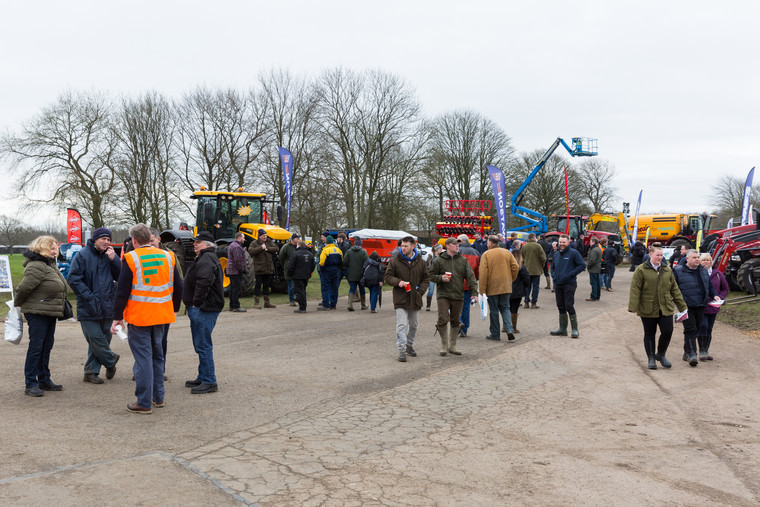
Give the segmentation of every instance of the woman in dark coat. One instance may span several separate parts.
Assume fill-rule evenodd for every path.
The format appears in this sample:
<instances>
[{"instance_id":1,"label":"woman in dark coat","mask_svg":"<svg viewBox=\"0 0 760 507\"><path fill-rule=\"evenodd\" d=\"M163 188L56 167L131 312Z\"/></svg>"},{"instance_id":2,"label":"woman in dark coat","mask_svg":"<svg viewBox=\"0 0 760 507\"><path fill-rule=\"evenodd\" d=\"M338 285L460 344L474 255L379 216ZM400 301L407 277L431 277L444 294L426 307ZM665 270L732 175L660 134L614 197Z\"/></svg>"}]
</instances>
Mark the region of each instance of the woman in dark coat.
<instances>
[{"instance_id":1,"label":"woman in dark coat","mask_svg":"<svg viewBox=\"0 0 760 507\"><path fill-rule=\"evenodd\" d=\"M522 262L522 255L520 249L511 252L520 269L518 275L513 282L512 287L512 291L510 295L510 307L512 324L515 334L520 332L516 326L518 318L518 313L521 306L521 301L530 287L530 275L527 269Z\"/></svg>"},{"instance_id":2,"label":"woman in dark coat","mask_svg":"<svg viewBox=\"0 0 760 507\"><path fill-rule=\"evenodd\" d=\"M50 377L49 362L57 319L64 316L64 308L68 287L65 279L57 268L56 259L58 252L58 245L54 237L42 236L35 239L31 244L28 251L24 253L24 277L16 289L15 304L20 307L28 323L29 333L29 344L25 365L25 394L35 397L42 396L44 391L62 391L62 386L53 382Z\"/></svg>"},{"instance_id":3,"label":"woman in dark coat","mask_svg":"<svg viewBox=\"0 0 760 507\"><path fill-rule=\"evenodd\" d=\"M716 317L721 307L708 304L705 308L704 314L697 338L699 346L699 360L704 361L713 360L713 357L708 353L712 338L712 331ZM710 276L710 280L718 296L721 300L725 300L729 292L729 286L723 274L716 269L712 268L713 259L709 253L703 253L700 257L700 263L707 269Z\"/></svg>"}]
</instances>

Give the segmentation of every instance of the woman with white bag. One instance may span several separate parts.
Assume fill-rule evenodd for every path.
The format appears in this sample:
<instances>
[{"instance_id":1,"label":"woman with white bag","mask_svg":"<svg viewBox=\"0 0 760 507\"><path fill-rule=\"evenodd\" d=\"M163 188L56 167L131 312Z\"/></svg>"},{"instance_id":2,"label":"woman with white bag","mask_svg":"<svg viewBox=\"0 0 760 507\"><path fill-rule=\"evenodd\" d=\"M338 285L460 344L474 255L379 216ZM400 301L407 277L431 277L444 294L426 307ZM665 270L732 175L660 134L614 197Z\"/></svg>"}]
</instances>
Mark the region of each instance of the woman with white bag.
<instances>
[{"instance_id":1,"label":"woman with white bag","mask_svg":"<svg viewBox=\"0 0 760 507\"><path fill-rule=\"evenodd\" d=\"M44 391L62 391L62 386L51 381L49 366L50 353L53 346L56 321L64 315L64 308L68 287L65 279L57 267L58 244L52 236L40 236L31 243L28 251L24 253L24 277L16 289L15 304L20 307L28 323L29 331L29 345L25 365L26 395L37 397L42 396Z\"/></svg>"}]
</instances>

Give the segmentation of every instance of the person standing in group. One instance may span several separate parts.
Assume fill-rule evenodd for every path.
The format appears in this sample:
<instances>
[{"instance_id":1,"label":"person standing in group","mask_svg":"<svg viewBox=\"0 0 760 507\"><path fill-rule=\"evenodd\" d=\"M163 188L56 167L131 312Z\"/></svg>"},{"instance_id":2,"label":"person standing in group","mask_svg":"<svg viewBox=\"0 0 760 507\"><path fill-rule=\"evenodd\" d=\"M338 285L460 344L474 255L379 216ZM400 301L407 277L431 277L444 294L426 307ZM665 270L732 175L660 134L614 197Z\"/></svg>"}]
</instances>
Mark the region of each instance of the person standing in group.
<instances>
[{"instance_id":1,"label":"person standing in group","mask_svg":"<svg viewBox=\"0 0 760 507\"><path fill-rule=\"evenodd\" d=\"M460 239L450 237L445 240L445 251L434 260L430 269L429 277L431 282L436 283L438 318L436 325L436 331L440 334L441 342L440 356L445 356L449 353L456 355L462 355L456 347L457 339L460 328L459 317L465 304L469 310L470 300L464 298L465 280L473 290L477 290L477 282L473 271L468 261L459 252Z\"/></svg>"},{"instance_id":2,"label":"person standing in group","mask_svg":"<svg viewBox=\"0 0 760 507\"><path fill-rule=\"evenodd\" d=\"M586 301L598 301L600 298L602 270L602 251L596 237L591 237L586 265L589 275L589 279L591 287L591 293L589 298L586 298Z\"/></svg>"},{"instance_id":3,"label":"person standing in group","mask_svg":"<svg viewBox=\"0 0 760 507\"><path fill-rule=\"evenodd\" d=\"M432 256L428 259L427 264L429 270L432 264L435 259L443 251L443 247L439 242L432 247ZM430 280L429 286L426 297L426 311L430 311L430 310L435 288L435 283Z\"/></svg>"},{"instance_id":4,"label":"person standing in group","mask_svg":"<svg viewBox=\"0 0 760 507\"><path fill-rule=\"evenodd\" d=\"M517 327L518 315L523 297L528 294L531 286L531 278L527 269L524 265L522 252L518 251L512 254L516 262L520 268L517 276L513 281L509 302L511 315L511 319L514 335L520 332Z\"/></svg>"},{"instance_id":5,"label":"person standing in group","mask_svg":"<svg viewBox=\"0 0 760 507\"><path fill-rule=\"evenodd\" d=\"M24 275L16 290L14 301L15 306L20 307L28 324L29 342L24 369L25 377L25 394L34 397L43 396L44 391L61 391L63 386L52 381L49 366L50 354L54 344L56 321L64 316L64 308L68 287L65 279L57 267L58 244L55 238L48 236L41 236L34 239L24 254Z\"/></svg>"},{"instance_id":6,"label":"person standing in group","mask_svg":"<svg viewBox=\"0 0 760 507\"><path fill-rule=\"evenodd\" d=\"M670 259L670 264L671 268L674 268L682 263L682 260L684 260L688 251L688 247L685 245L681 245L674 250L673 254Z\"/></svg>"},{"instance_id":7,"label":"person standing in group","mask_svg":"<svg viewBox=\"0 0 760 507\"><path fill-rule=\"evenodd\" d=\"M374 250L369 256L363 267L363 276L360 283L369 290L370 306L371 313L377 313L376 307L378 302L379 295L382 288L385 270L380 260L379 254Z\"/></svg>"},{"instance_id":8,"label":"person standing in group","mask_svg":"<svg viewBox=\"0 0 760 507\"><path fill-rule=\"evenodd\" d=\"M307 302L306 297L306 289L308 282L315 268L315 258L304 241L298 241L297 247L294 253L289 256L288 264L285 270L286 274L293 280L295 301L297 302L298 308L294 310L294 313L306 313Z\"/></svg>"},{"instance_id":9,"label":"person standing in group","mask_svg":"<svg viewBox=\"0 0 760 507\"><path fill-rule=\"evenodd\" d=\"M322 302L322 306L318 307L319 311L335 310L337 306L338 295L340 282L340 274L343 258L342 252L338 246L336 246L332 236L327 236L325 246L322 248L319 259Z\"/></svg>"},{"instance_id":10,"label":"person standing in group","mask_svg":"<svg viewBox=\"0 0 760 507\"><path fill-rule=\"evenodd\" d=\"M110 244L112 236L110 229L102 227L96 229L85 247L72 260L67 281L77 297L77 317L88 345L87 359L84 366L84 382L103 385L104 381L99 376L101 365L106 367L106 379L112 379L116 371L116 365L120 356L112 351L110 347L112 336L110 329L113 319L113 310L116 287L114 282L118 280L120 271L120 260Z\"/></svg>"},{"instance_id":11,"label":"person standing in group","mask_svg":"<svg viewBox=\"0 0 760 507\"><path fill-rule=\"evenodd\" d=\"M123 259L114 302L113 319L110 332L115 334L128 323L128 344L135 360L133 368L136 402L126 405L129 412L140 414L152 414L152 406L163 407L165 403L163 339L168 325L176 321L175 313L179 311L182 294L182 283L175 257L167 251L163 251L151 245L151 231L145 224L138 224L130 228L129 233L134 245L134 250L126 254Z\"/></svg>"},{"instance_id":12,"label":"person standing in group","mask_svg":"<svg viewBox=\"0 0 760 507\"><path fill-rule=\"evenodd\" d=\"M295 285L293 280L288 273L287 267L288 267L290 257L295 253L300 239L300 235L294 232L289 240L281 249L278 256L287 285L288 290L289 306L297 306L295 295Z\"/></svg>"},{"instance_id":13,"label":"person standing in group","mask_svg":"<svg viewBox=\"0 0 760 507\"><path fill-rule=\"evenodd\" d=\"M518 277L519 267L513 255L506 249L499 247L499 237L491 235L488 239L488 250L481 256L479 271L480 276L479 285L479 292L486 295L489 307L490 332L486 339L500 341L500 333L499 316L501 316L509 341L514 341L514 337L511 317L506 317L510 307L510 296L514 279Z\"/></svg>"},{"instance_id":14,"label":"person standing in group","mask_svg":"<svg viewBox=\"0 0 760 507\"><path fill-rule=\"evenodd\" d=\"M570 248L570 240L568 235L561 234L558 241L558 248L552 259L551 270L554 286L556 303L559 311L559 328L549 333L555 336L567 336L568 315L572 327L571 338L579 338L577 315L574 306L574 298L577 287L577 275L585 270L585 264L581 255L576 249Z\"/></svg>"},{"instance_id":15,"label":"person standing in group","mask_svg":"<svg viewBox=\"0 0 760 507\"><path fill-rule=\"evenodd\" d=\"M546 258L543 268L543 273L546 281L546 285L545 289L551 289L551 283L548 269L549 259L551 255L552 251L552 247L549 243L545 238L545 235L541 234L538 237L538 243L544 251Z\"/></svg>"},{"instance_id":16,"label":"person standing in group","mask_svg":"<svg viewBox=\"0 0 760 507\"><path fill-rule=\"evenodd\" d=\"M348 306L348 311L354 311L354 297L358 289L360 296L361 306L361 310L367 310L365 289L361 282L363 275L363 267L369 257L366 250L362 246L362 239L358 236L354 238L354 245L345 252L342 261L342 267L346 273L346 277L349 283Z\"/></svg>"},{"instance_id":17,"label":"person standing in group","mask_svg":"<svg viewBox=\"0 0 760 507\"><path fill-rule=\"evenodd\" d=\"M706 269L700 265L699 253L692 248L686 252L685 260L681 261L673 270L674 277L688 308L688 317L683 321L684 337L684 351L683 360L689 362L690 366L694 367L698 365L697 347L696 340L703 319L705 308L710 300L716 301L720 299L717 294Z\"/></svg>"},{"instance_id":18,"label":"person standing in group","mask_svg":"<svg viewBox=\"0 0 760 507\"><path fill-rule=\"evenodd\" d=\"M230 280L229 290L230 296L230 311L235 312L247 312L246 309L241 308L239 299L241 293L242 277L247 268L244 245L245 239L245 235L241 232L237 232L233 241L229 245L227 251L227 265L225 271Z\"/></svg>"},{"instance_id":19,"label":"person standing in group","mask_svg":"<svg viewBox=\"0 0 760 507\"><path fill-rule=\"evenodd\" d=\"M712 332L715 320L717 315L721 307L709 303L705 308L704 314L697 338L699 349L699 361L710 361L714 358L709 354L709 350L712 340ZM729 292L729 286L724 276L719 270L712 267L713 259L709 253L702 253L700 256L700 263L707 271L714 289L719 299L725 300Z\"/></svg>"},{"instance_id":20,"label":"person standing in group","mask_svg":"<svg viewBox=\"0 0 760 507\"><path fill-rule=\"evenodd\" d=\"M474 234L475 239L473 243L472 242L472 247L477 251L480 256L488 249L487 245L487 241L482 237L481 232L477 231Z\"/></svg>"},{"instance_id":21,"label":"person standing in group","mask_svg":"<svg viewBox=\"0 0 760 507\"><path fill-rule=\"evenodd\" d=\"M514 246L514 242L518 240L518 234L515 232L511 232L508 240L504 241L504 246L502 247L508 250L512 250L513 246Z\"/></svg>"},{"instance_id":22,"label":"person standing in group","mask_svg":"<svg viewBox=\"0 0 760 507\"><path fill-rule=\"evenodd\" d=\"M415 358L417 354L413 346L417 331L419 311L422 307L422 296L428 288L430 277L426 264L416 248L416 240L410 236L405 236L401 241L401 246L398 254L390 260L384 278L385 283L393 286L393 302L396 313L396 342L399 353L397 361L406 362L407 355Z\"/></svg>"},{"instance_id":23,"label":"person standing in group","mask_svg":"<svg viewBox=\"0 0 760 507\"><path fill-rule=\"evenodd\" d=\"M476 282L479 278L479 272L480 254L470 245L468 236L464 234L460 234L457 239L459 246L459 253L469 264L474 274ZM464 283L463 304L460 319L461 324L458 334L459 337L466 337L470 326L470 313L473 290L465 277ZM473 301L478 301L476 296Z\"/></svg>"},{"instance_id":24,"label":"person standing in group","mask_svg":"<svg viewBox=\"0 0 760 507\"><path fill-rule=\"evenodd\" d=\"M602 257L606 272L602 279L604 288L609 292L613 292L612 285L611 283L615 273L616 268L616 264L618 264L619 260L617 249L612 245L608 246L608 239L603 237L601 241L603 249L603 253Z\"/></svg>"},{"instance_id":25,"label":"person standing in group","mask_svg":"<svg viewBox=\"0 0 760 507\"><path fill-rule=\"evenodd\" d=\"M182 298L187 310L194 348L199 357L198 375L195 379L186 381L185 386L191 388L191 394L202 394L216 392L218 388L213 355L212 333L219 314L224 309L223 278L222 269L216 254L216 246L212 235L204 231L194 238L195 261L187 268L185 278Z\"/></svg>"},{"instance_id":26,"label":"person standing in group","mask_svg":"<svg viewBox=\"0 0 760 507\"><path fill-rule=\"evenodd\" d=\"M537 300L540 289L541 275L543 272L546 261L546 254L541 245L537 242L535 233L530 232L528 236L528 241L521 247L523 263L530 275L531 290L525 292L525 308L531 308L536 309L540 307L537 304Z\"/></svg>"},{"instance_id":27,"label":"person standing in group","mask_svg":"<svg viewBox=\"0 0 760 507\"><path fill-rule=\"evenodd\" d=\"M276 306L270 303L270 288L272 277L274 273L274 257L278 251L278 247L274 242L269 239L265 229L258 229L258 238L251 243L248 250L253 260L254 266L255 281L254 290L254 309L262 309L260 302L260 295L263 295L264 303L263 308L276 308Z\"/></svg>"},{"instance_id":28,"label":"person standing in group","mask_svg":"<svg viewBox=\"0 0 760 507\"><path fill-rule=\"evenodd\" d=\"M574 241L570 243L570 247L576 250L580 253L582 257L585 257L587 252L586 251L587 248L585 242L585 234L583 231L579 231L577 238Z\"/></svg>"},{"instance_id":29,"label":"person standing in group","mask_svg":"<svg viewBox=\"0 0 760 507\"><path fill-rule=\"evenodd\" d=\"M631 265L629 271L634 271L643 261L644 257L647 253L647 248L642 241L638 240L633 245L630 250L631 261Z\"/></svg>"},{"instance_id":30,"label":"person standing in group","mask_svg":"<svg viewBox=\"0 0 760 507\"><path fill-rule=\"evenodd\" d=\"M628 311L637 314L641 319L644 331L644 345L648 360L648 369L657 369L657 360L665 368L670 368L673 364L665 357L673 332L673 317L675 305L681 312L687 308L686 304L679 289L671 269L663 259L663 253L662 248L652 246L650 250L649 260L640 264L634 273L630 287ZM660 331L660 337L655 349L655 339L658 327Z\"/></svg>"},{"instance_id":31,"label":"person standing in group","mask_svg":"<svg viewBox=\"0 0 760 507\"><path fill-rule=\"evenodd\" d=\"M336 246L340 249L343 256L345 259L345 256L352 246L350 242L347 237L346 233L341 231L337 236L336 242ZM338 283L338 287L344 278L347 278L347 268L341 266L339 278Z\"/></svg>"}]
</instances>

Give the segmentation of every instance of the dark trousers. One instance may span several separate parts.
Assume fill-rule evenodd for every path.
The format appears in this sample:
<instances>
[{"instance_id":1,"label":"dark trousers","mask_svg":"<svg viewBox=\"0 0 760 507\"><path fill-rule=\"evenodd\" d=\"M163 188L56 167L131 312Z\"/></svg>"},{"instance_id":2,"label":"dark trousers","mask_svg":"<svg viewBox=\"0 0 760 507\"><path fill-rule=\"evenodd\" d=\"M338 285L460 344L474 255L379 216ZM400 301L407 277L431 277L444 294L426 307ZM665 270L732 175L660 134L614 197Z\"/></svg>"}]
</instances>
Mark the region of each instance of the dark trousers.
<instances>
[{"instance_id":1,"label":"dark trousers","mask_svg":"<svg viewBox=\"0 0 760 507\"><path fill-rule=\"evenodd\" d=\"M230 310L240 308L240 304L239 300L241 291L242 277L241 273L234 275L228 275L230 282L229 290L230 306ZM268 286L267 288L265 294L268 294Z\"/></svg>"},{"instance_id":2,"label":"dark trousers","mask_svg":"<svg viewBox=\"0 0 760 507\"><path fill-rule=\"evenodd\" d=\"M327 269L323 268L320 274L321 288L323 303L323 307L330 308L335 308L337 305L338 293L340 281L340 271L336 269Z\"/></svg>"},{"instance_id":3,"label":"dark trousers","mask_svg":"<svg viewBox=\"0 0 760 507\"><path fill-rule=\"evenodd\" d=\"M151 401L164 402L164 360L162 348L162 340L167 326L163 324L151 326L137 326L129 323L128 330L128 344L135 360L133 370L135 381L135 393L138 405L143 408L151 408Z\"/></svg>"},{"instance_id":4,"label":"dark trousers","mask_svg":"<svg viewBox=\"0 0 760 507\"><path fill-rule=\"evenodd\" d=\"M294 299L298 304L300 310L306 310L307 305L306 294L306 288L308 283L308 279L292 279L294 292Z\"/></svg>"},{"instance_id":5,"label":"dark trousers","mask_svg":"<svg viewBox=\"0 0 760 507\"><path fill-rule=\"evenodd\" d=\"M577 287L577 283L572 283L556 284L555 282L555 298L559 313L562 314L567 313L571 316L576 314L574 307L574 298Z\"/></svg>"},{"instance_id":6,"label":"dark trousers","mask_svg":"<svg viewBox=\"0 0 760 507\"><path fill-rule=\"evenodd\" d=\"M523 299L519 297L517 298L512 298L509 300L510 312L513 314L517 314L521 306L522 300Z\"/></svg>"},{"instance_id":7,"label":"dark trousers","mask_svg":"<svg viewBox=\"0 0 760 507\"><path fill-rule=\"evenodd\" d=\"M591 286L591 291L590 298L594 300L600 300L601 281L602 273L589 273L590 284Z\"/></svg>"},{"instance_id":8,"label":"dark trousers","mask_svg":"<svg viewBox=\"0 0 760 507\"><path fill-rule=\"evenodd\" d=\"M683 321L684 335L684 355L697 354L697 337L704 313L705 307L696 307L688 306L688 317Z\"/></svg>"},{"instance_id":9,"label":"dark trousers","mask_svg":"<svg viewBox=\"0 0 760 507\"><path fill-rule=\"evenodd\" d=\"M702 320L698 335L699 348L700 352L708 353L711 342L713 326L717 316L717 314L709 314L705 313Z\"/></svg>"},{"instance_id":10,"label":"dark trousers","mask_svg":"<svg viewBox=\"0 0 760 507\"><path fill-rule=\"evenodd\" d=\"M255 274L254 296L259 297L263 293L264 296L268 296L270 293L270 287L272 276L271 274Z\"/></svg>"},{"instance_id":11,"label":"dark trousers","mask_svg":"<svg viewBox=\"0 0 760 507\"><path fill-rule=\"evenodd\" d=\"M613 288L612 287L611 283L615 273L616 268L614 264L608 264L606 267L606 274L603 275L603 286L609 289Z\"/></svg>"},{"instance_id":12,"label":"dark trousers","mask_svg":"<svg viewBox=\"0 0 760 507\"><path fill-rule=\"evenodd\" d=\"M450 323L453 329L459 329L459 318L462 310L463 302L462 300L456 300L445 298L437 298L438 318L436 325L438 327L442 327Z\"/></svg>"},{"instance_id":13,"label":"dark trousers","mask_svg":"<svg viewBox=\"0 0 760 507\"><path fill-rule=\"evenodd\" d=\"M641 317L644 330L644 343L646 352L648 357L656 355L663 357L667 351L673 332L673 315L663 316L661 312L658 318L649 318ZM660 337L655 351L655 339L658 326L660 330Z\"/></svg>"},{"instance_id":14,"label":"dark trousers","mask_svg":"<svg viewBox=\"0 0 760 507\"><path fill-rule=\"evenodd\" d=\"M84 368L84 373L99 375L101 366L110 367L116 365L116 357L110 347L112 336L110 329L112 323L112 319L103 319L99 320L84 320L79 322L88 345L87 359Z\"/></svg>"},{"instance_id":15,"label":"dark trousers","mask_svg":"<svg viewBox=\"0 0 760 507\"><path fill-rule=\"evenodd\" d=\"M49 361L50 355L54 342L54 335L57 319L53 317L28 313L23 314L27 320L29 331L29 344L26 357L25 366L25 379L26 387L31 387L40 384L48 383L50 379Z\"/></svg>"},{"instance_id":16,"label":"dark trousers","mask_svg":"<svg viewBox=\"0 0 760 507\"><path fill-rule=\"evenodd\" d=\"M536 303L540 289L541 275L530 275L530 285L525 295L525 303Z\"/></svg>"},{"instance_id":17,"label":"dark trousers","mask_svg":"<svg viewBox=\"0 0 760 507\"><path fill-rule=\"evenodd\" d=\"M461 312L460 319L462 331L466 334L469 328L470 324L470 314L472 291L470 290L465 290L464 293L463 304Z\"/></svg>"},{"instance_id":18,"label":"dark trousers","mask_svg":"<svg viewBox=\"0 0 760 507\"><path fill-rule=\"evenodd\" d=\"M170 324L165 324L164 327L161 343L162 345L163 359L164 371L165 369L168 340L168 336L169 328Z\"/></svg>"}]
</instances>

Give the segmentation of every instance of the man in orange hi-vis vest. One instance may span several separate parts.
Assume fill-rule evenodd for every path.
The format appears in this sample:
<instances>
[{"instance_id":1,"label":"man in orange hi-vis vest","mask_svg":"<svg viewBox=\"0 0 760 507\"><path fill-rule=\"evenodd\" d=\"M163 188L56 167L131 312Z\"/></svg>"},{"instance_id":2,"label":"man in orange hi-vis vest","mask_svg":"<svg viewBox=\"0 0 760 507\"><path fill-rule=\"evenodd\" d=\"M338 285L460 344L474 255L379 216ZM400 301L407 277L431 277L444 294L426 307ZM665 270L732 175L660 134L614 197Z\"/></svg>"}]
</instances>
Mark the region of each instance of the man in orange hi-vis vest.
<instances>
[{"instance_id":1,"label":"man in orange hi-vis vest","mask_svg":"<svg viewBox=\"0 0 760 507\"><path fill-rule=\"evenodd\" d=\"M172 253L150 246L151 231L144 223L130 227L129 234L133 240L135 249L124 256L118 283L114 307L114 318L110 332L116 334L120 325L123 330L126 321L128 325L128 342L135 360L133 370L136 384L135 391L137 402L128 404L127 408L131 413L152 414L151 402L156 407L164 407L164 367L162 341L166 325L175 322L175 313L179 310L182 293L182 282L175 258Z\"/></svg>"}]
</instances>

